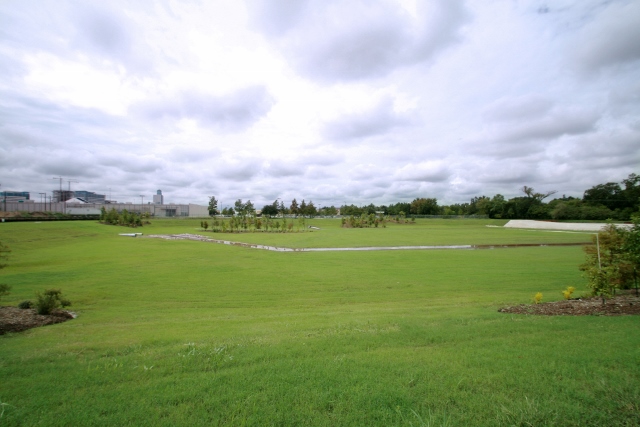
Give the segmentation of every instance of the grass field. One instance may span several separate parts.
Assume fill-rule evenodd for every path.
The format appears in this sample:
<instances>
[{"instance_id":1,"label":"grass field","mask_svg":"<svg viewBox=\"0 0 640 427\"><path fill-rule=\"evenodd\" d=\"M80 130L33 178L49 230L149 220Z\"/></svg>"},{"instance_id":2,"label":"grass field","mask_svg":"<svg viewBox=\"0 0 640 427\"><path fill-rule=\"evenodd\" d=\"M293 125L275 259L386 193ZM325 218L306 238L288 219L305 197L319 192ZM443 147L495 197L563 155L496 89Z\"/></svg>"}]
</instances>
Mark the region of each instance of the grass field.
<instances>
[{"instance_id":1,"label":"grass field","mask_svg":"<svg viewBox=\"0 0 640 427\"><path fill-rule=\"evenodd\" d=\"M543 292L545 301L560 299L562 289L573 285L578 295L587 291L577 266L585 259L581 247L535 247L507 249L299 253L279 253L197 242L119 237L130 229L87 222L0 223L0 241L12 247L9 266L0 272L0 282L13 285L12 293L1 304L13 306L46 288L61 288L80 316L71 322L0 336L0 425L129 425L133 426L218 425L377 425L392 426L557 425L561 426L640 425L640 329L636 317L544 317L498 314L500 306L530 302L534 293ZM290 247L330 247L585 242L589 234L537 232L486 227L503 223L489 220L420 220L414 225L392 225L385 229L340 229L338 220L312 220L321 231L287 234L205 234L215 238ZM146 234L198 233L199 220L158 220L140 230Z\"/></svg>"}]
</instances>

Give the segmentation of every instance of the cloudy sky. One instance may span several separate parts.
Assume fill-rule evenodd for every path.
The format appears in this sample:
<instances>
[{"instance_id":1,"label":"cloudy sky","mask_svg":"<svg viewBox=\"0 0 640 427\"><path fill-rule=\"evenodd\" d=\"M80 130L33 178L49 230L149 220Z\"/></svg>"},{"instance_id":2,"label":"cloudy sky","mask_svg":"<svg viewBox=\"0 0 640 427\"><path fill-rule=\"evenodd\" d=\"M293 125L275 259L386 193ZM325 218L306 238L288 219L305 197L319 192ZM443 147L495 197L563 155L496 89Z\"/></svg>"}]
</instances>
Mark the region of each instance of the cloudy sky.
<instances>
[{"instance_id":1,"label":"cloudy sky","mask_svg":"<svg viewBox=\"0 0 640 427\"><path fill-rule=\"evenodd\" d=\"M167 202L204 204L214 194L225 207L238 198L251 199L258 208L278 198L314 200L315 206L410 201L417 197L436 197L440 204L468 201L472 196L502 194L507 198L517 196L522 186L576 196L597 183L619 182L633 172L640 173L640 2L629 0L428 0L245 0L125 1L8 0L0 2L0 190L31 191L34 199L59 187L58 176L73 189L109 194L118 201L147 202L161 188Z\"/></svg>"}]
</instances>

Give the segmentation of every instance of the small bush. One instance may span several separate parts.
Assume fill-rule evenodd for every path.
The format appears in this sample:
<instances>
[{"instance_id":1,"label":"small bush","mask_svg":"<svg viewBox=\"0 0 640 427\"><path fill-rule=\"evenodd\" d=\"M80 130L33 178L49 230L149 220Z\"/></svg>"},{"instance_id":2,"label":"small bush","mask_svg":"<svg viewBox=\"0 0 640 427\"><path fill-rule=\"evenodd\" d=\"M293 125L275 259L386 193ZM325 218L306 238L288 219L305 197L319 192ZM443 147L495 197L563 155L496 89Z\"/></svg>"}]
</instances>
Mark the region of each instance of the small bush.
<instances>
[{"instance_id":1,"label":"small bush","mask_svg":"<svg viewBox=\"0 0 640 427\"><path fill-rule=\"evenodd\" d=\"M33 307L33 302L29 300L25 300L27 301L22 301L22 302L18 304L18 308L23 309L29 309Z\"/></svg>"},{"instance_id":2,"label":"small bush","mask_svg":"<svg viewBox=\"0 0 640 427\"><path fill-rule=\"evenodd\" d=\"M562 293L565 299L567 300L571 299L571 296L575 290L575 288L573 287L568 287L566 290L562 291Z\"/></svg>"},{"instance_id":3,"label":"small bush","mask_svg":"<svg viewBox=\"0 0 640 427\"><path fill-rule=\"evenodd\" d=\"M66 307L71 305L71 302L63 298L61 290L57 289L50 289L43 292L45 293L36 293L36 299L37 297L36 305L37 313L43 315L48 315L53 311L61 307Z\"/></svg>"},{"instance_id":4,"label":"small bush","mask_svg":"<svg viewBox=\"0 0 640 427\"><path fill-rule=\"evenodd\" d=\"M543 295L541 292L539 292L535 294L534 298L534 302L537 304L538 304L542 301Z\"/></svg>"}]
</instances>

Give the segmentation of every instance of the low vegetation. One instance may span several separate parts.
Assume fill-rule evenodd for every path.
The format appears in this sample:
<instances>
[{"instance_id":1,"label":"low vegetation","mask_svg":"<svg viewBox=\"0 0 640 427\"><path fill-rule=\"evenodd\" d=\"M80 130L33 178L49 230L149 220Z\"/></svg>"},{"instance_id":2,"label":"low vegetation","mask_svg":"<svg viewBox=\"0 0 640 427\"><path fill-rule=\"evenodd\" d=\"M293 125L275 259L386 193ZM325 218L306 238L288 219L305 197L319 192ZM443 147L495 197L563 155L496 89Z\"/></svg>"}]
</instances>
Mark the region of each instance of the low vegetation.
<instances>
[{"instance_id":1,"label":"low vegetation","mask_svg":"<svg viewBox=\"0 0 640 427\"><path fill-rule=\"evenodd\" d=\"M588 285L593 295L601 296L603 300L607 297L614 295L616 290L634 288L638 289L638 273L640 269L640 218L635 218L633 226L629 229L610 224L602 231L593 236L593 245L585 246L586 260L580 267L588 281Z\"/></svg>"},{"instance_id":2,"label":"low vegetation","mask_svg":"<svg viewBox=\"0 0 640 427\"><path fill-rule=\"evenodd\" d=\"M149 213L142 213L130 212L125 209L120 212L117 211L113 208L108 210L103 206L101 209L100 222L104 224L116 225L134 227L140 227L146 224L150 224L149 220L150 216Z\"/></svg>"},{"instance_id":3,"label":"low vegetation","mask_svg":"<svg viewBox=\"0 0 640 427\"><path fill-rule=\"evenodd\" d=\"M71 305L71 302L63 297L61 290L57 289L48 289L41 293L39 292L36 293L36 301L35 306L38 314L43 315L49 315L54 311L58 309L67 307Z\"/></svg>"}]
</instances>

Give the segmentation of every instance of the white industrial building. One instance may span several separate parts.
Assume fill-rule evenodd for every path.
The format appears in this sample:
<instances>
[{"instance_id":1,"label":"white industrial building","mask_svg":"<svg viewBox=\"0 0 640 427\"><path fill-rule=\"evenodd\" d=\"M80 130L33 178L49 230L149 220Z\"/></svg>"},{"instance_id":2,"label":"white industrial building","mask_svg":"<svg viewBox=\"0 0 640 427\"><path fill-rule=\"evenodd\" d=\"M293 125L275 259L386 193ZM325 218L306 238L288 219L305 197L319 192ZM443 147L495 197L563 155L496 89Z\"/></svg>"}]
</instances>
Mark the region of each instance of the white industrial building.
<instances>
[{"instance_id":1,"label":"white industrial building","mask_svg":"<svg viewBox=\"0 0 640 427\"><path fill-rule=\"evenodd\" d=\"M209 217L208 206L192 204L157 204L113 203L109 204L95 203L83 203L79 200L72 204L71 201L58 203L56 202L51 203L37 202L24 203L7 201L6 204L0 204L0 209L8 211L37 212L54 212L71 214L76 215L94 215L99 214L102 207L108 210L114 209L119 212L125 210L136 213L148 213L153 217Z\"/></svg>"}]
</instances>

